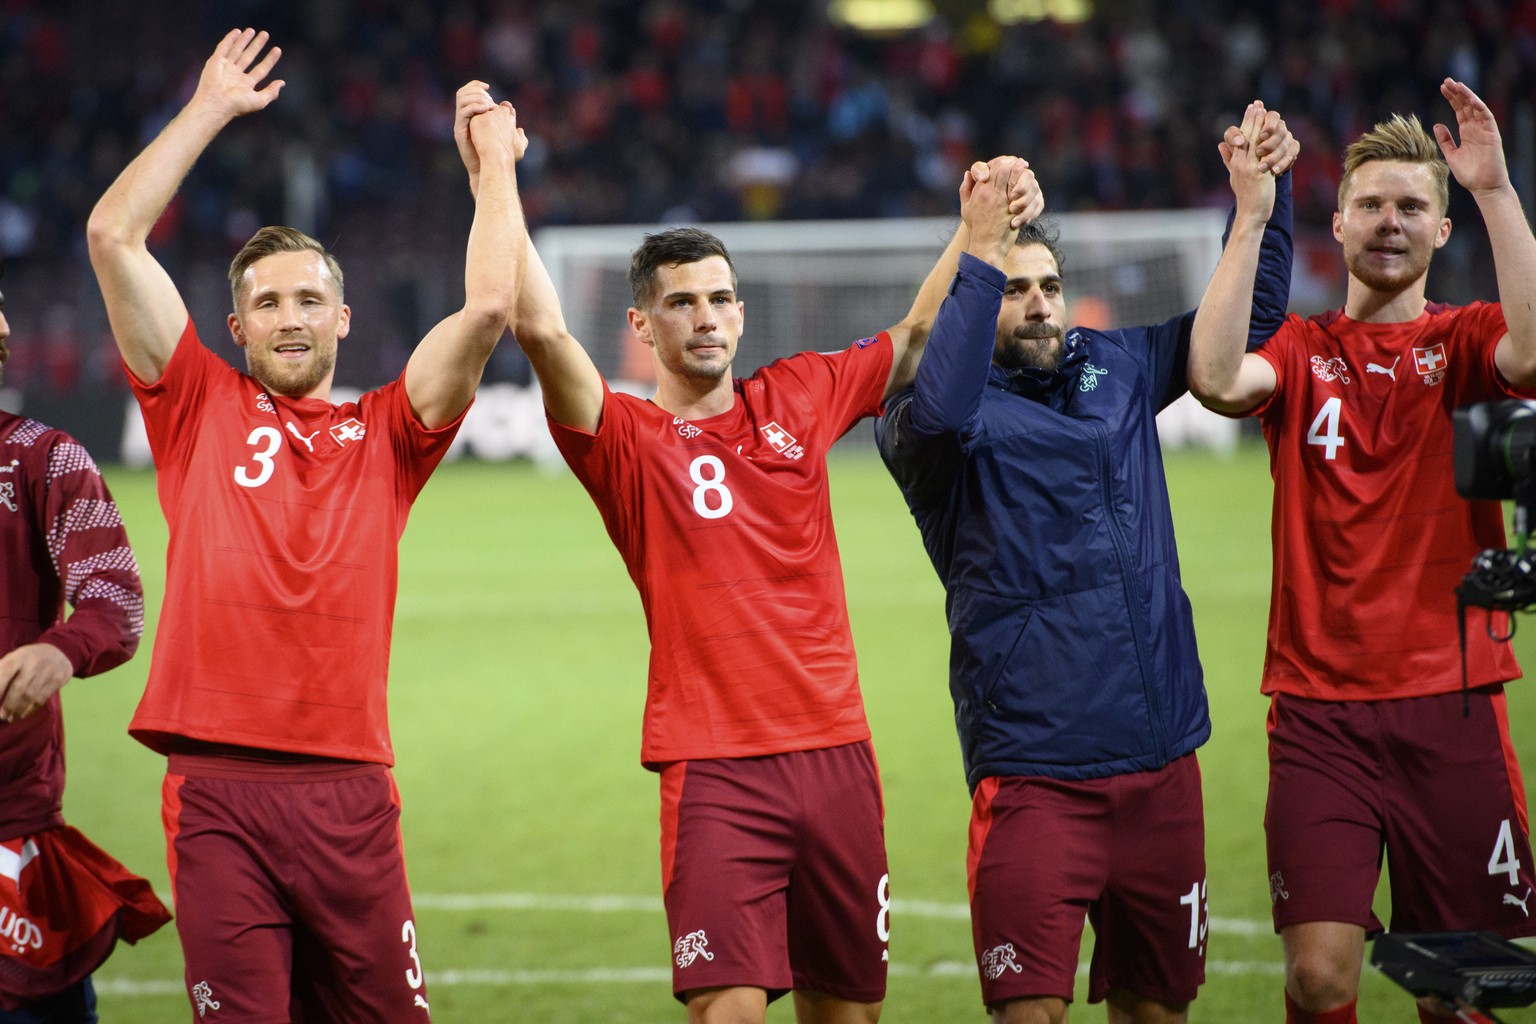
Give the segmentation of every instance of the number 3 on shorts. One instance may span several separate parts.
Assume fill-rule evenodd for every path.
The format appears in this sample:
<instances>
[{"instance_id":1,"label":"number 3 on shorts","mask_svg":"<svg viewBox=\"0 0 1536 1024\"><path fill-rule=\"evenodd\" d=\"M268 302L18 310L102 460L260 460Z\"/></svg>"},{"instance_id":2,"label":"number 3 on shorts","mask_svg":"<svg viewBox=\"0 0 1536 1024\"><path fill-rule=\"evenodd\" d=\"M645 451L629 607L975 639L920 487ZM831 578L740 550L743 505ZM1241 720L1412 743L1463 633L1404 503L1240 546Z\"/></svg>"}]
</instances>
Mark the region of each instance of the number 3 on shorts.
<instances>
[{"instance_id":1,"label":"number 3 on shorts","mask_svg":"<svg viewBox=\"0 0 1536 1024\"><path fill-rule=\"evenodd\" d=\"M1510 886L1519 885L1519 871L1522 865L1516 853L1516 848L1513 838L1510 819L1504 819L1501 823L1496 842L1488 863L1487 870L1489 875L1506 873Z\"/></svg>"}]
</instances>

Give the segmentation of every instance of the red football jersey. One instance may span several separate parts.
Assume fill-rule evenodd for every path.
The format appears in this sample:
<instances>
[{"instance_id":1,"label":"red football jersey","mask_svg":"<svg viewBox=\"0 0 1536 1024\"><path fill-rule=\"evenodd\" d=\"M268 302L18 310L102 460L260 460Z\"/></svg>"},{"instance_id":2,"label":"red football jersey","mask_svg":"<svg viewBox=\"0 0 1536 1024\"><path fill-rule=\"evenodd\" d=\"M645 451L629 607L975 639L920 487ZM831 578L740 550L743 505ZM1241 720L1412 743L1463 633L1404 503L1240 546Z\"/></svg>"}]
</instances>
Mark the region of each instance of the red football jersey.
<instances>
[{"instance_id":1,"label":"red football jersey","mask_svg":"<svg viewBox=\"0 0 1536 1024\"><path fill-rule=\"evenodd\" d=\"M1275 367L1279 387L1257 410L1270 451L1274 482L1272 593L1263 691L1325 700L1380 700L1448 692L1462 686L1455 589L1479 549L1506 547L1501 507L1498 502L1468 502L1454 488L1452 409L1480 401L1520 396L1495 369L1494 349L1507 328L1498 304L1475 303L1464 308L1433 304L1411 323L1379 324L1356 322L1335 311L1305 320L1293 315L1258 353ZM1508 644L1489 640L1484 611L1468 611L1468 680L1473 687L1521 675ZM1493 629L1506 632L1505 615L1494 615Z\"/></svg>"},{"instance_id":2,"label":"red football jersey","mask_svg":"<svg viewBox=\"0 0 1536 1024\"><path fill-rule=\"evenodd\" d=\"M169 526L166 591L146 690L129 732L154 750L169 752L177 737L318 756L393 763L387 723L386 685L397 580L398 545L412 502L448 448L461 420L437 430L424 429L410 408L402 378L346 404L269 395L257 381L225 363L202 345L190 321L162 378L151 386L133 380L156 463L159 498Z\"/></svg>"},{"instance_id":3,"label":"red football jersey","mask_svg":"<svg viewBox=\"0 0 1536 1024\"><path fill-rule=\"evenodd\" d=\"M0 655L37 641L51 644L68 656L76 676L90 676L121 664L135 652L143 626L143 599L138 568L118 511L90 454L69 435L29 419L0 411ZM0 840L29 835L62 823L61 804L65 778L61 702L57 694L34 713L16 722L0 723ZM66 620L65 604L74 609Z\"/></svg>"},{"instance_id":4,"label":"red football jersey","mask_svg":"<svg viewBox=\"0 0 1536 1024\"><path fill-rule=\"evenodd\" d=\"M753 756L835 746L869 739L830 507L825 453L855 422L878 411L893 357L890 339L884 334L834 354L801 353L734 382L735 402L730 412L698 421L680 420L648 401L607 391L596 435L550 423L561 452L592 496L640 594L648 622L651 652L641 756L648 768L679 760Z\"/></svg>"}]
</instances>

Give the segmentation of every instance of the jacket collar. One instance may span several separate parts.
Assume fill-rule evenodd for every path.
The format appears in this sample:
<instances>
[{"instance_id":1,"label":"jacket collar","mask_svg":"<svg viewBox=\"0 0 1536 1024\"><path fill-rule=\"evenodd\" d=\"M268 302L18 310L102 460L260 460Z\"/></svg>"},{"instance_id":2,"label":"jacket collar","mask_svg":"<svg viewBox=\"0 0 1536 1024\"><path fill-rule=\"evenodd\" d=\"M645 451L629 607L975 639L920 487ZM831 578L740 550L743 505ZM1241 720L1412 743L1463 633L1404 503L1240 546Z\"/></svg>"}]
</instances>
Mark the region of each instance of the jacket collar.
<instances>
[{"instance_id":1,"label":"jacket collar","mask_svg":"<svg viewBox=\"0 0 1536 1024\"><path fill-rule=\"evenodd\" d=\"M1058 408L1072 390L1070 386L1076 381L1088 356L1087 338L1078 329L1069 329L1065 335L1061 364L1055 372L1034 368L1022 368L1007 370L992 364L989 369L989 381L992 385L1020 396Z\"/></svg>"}]
</instances>

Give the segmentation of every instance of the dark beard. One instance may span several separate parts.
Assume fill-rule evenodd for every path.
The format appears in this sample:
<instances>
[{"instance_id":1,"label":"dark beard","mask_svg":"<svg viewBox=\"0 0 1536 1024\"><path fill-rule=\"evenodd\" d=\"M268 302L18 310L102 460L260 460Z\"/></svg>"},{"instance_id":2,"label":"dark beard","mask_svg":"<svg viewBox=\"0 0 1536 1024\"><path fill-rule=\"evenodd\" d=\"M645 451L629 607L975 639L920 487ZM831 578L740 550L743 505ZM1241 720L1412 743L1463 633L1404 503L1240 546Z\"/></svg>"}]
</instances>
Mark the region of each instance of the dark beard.
<instances>
[{"instance_id":1,"label":"dark beard","mask_svg":"<svg viewBox=\"0 0 1536 1024\"><path fill-rule=\"evenodd\" d=\"M1059 369L1063 351L1063 330L1059 327L1049 323L1027 322L1017 326L1007 335L999 332L994 352L994 363L1005 370L1012 370L1030 368L1053 372Z\"/></svg>"}]
</instances>

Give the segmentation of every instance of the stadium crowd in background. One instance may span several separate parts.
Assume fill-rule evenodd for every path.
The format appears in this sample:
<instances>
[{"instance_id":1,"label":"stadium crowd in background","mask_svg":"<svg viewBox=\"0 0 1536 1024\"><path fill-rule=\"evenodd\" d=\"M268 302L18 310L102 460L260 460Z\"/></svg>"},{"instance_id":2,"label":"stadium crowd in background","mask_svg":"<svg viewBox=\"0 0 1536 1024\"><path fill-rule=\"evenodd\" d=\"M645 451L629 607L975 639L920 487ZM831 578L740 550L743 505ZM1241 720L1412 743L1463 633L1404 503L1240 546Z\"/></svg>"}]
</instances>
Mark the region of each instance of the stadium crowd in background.
<instances>
[{"instance_id":1,"label":"stadium crowd in background","mask_svg":"<svg viewBox=\"0 0 1536 1024\"><path fill-rule=\"evenodd\" d=\"M113 175L178 109L195 83L202 43L238 20L266 24L288 43L289 104L260 123L238 126L171 205L152 238L170 267L199 256L223 261L262 223L287 223L339 245L350 260L399 251L398 239L450 259L469 221L453 162L442 157L456 87L472 74L513 96L536 133L522 175L530 225L955 214L952 182L975 154L1029 152L1058 212L1228 205L1225 181L1199 154L1202 141L1234 119L1228 98L1255 94L1286 114L1304 152L1294 171L1298 224L1323 224L1331 212L1342 146L1389 110L1432 110L1439 99L1429 84L1449 75L1476 88L1517 141L1534 133L1530 97L1536 94L1536 0L1334 0L1313 4L1254 4L1241 0L1121 0L1099 3L1093 21L993 24L978 3L936 3L945 14L921 29L876 37L829 25L821 0L574 0L556 5L525 0L384 3L348 0L313 5L165 0L126 5L47 0L0 0L0 255L48 266L55 281L80 279L85 215ZM48 334L18 360L13 379L31 389L114 379L96 359L98 322L67 307L41 312ZM407 322L377 359L353 359L375 384L447 306L429 288L393 288L391 318ZM1451 302L1475 298L1490 272L1484 249L1455 238L1437 261L1438 292ZM1335 251L1299 238L1297 281L1337 280ZM401 279L409 270L384 255L368 276ZM1517 168L1517 185L1529 188L1528 166Z\"/></svg>"}]
</instances>

